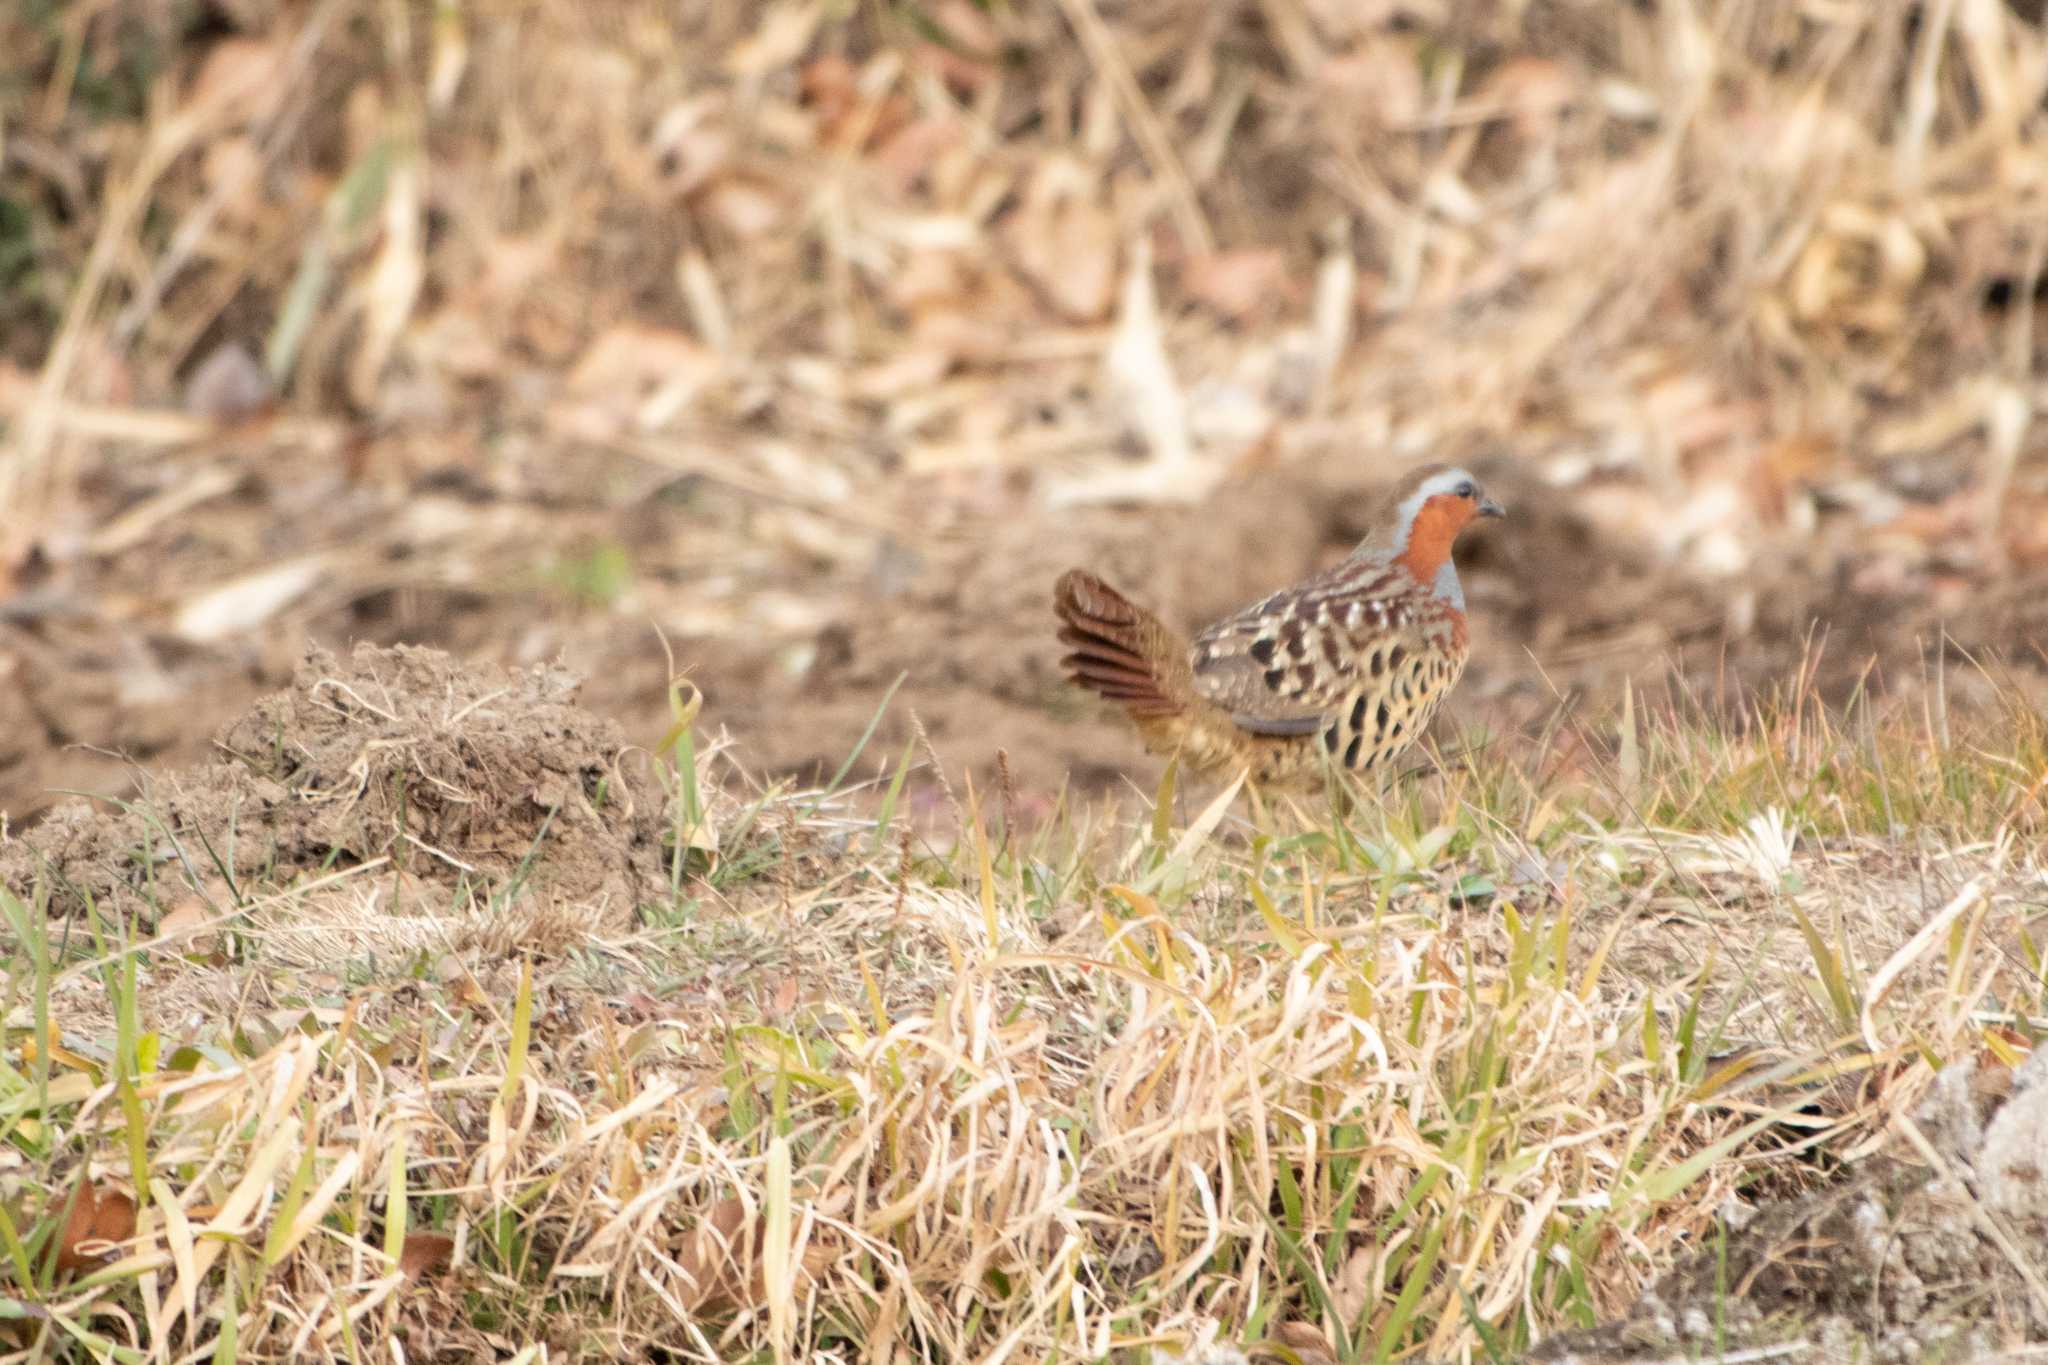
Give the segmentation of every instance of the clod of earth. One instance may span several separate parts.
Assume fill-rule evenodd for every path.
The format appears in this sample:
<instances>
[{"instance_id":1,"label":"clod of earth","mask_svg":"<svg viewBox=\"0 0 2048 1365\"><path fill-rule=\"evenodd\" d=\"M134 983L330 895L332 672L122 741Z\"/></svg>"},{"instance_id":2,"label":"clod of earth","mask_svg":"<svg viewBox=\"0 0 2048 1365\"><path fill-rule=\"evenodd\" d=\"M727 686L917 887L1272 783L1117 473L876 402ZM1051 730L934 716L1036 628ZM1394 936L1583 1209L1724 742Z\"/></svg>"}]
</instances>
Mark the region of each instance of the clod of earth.
<instances>
[{"instance_id":1,"label":"clod of earth","mask_svg":"<svg viewBox=\"0 0 2048 1365\"><path fill-rule=\"evenodd\" d=\"M642 900L667 891L660 840L662 797L645 756L631 751L619 726L576 705L577 677L557 665L514 670L460 662L429 648L358 646L345 663L323 649L309 651L289 689L259 700L215 737L223 760L146 780L139 797L118 805L76 799L0 849L0 883L24 897L41 885L53 916L95 911L154 923L161 911L193 896L275 887L385 859L419 882L488 895L516 885L546 903L579 908L607 927L624 925Z\"/></svg>"}]
</instances>

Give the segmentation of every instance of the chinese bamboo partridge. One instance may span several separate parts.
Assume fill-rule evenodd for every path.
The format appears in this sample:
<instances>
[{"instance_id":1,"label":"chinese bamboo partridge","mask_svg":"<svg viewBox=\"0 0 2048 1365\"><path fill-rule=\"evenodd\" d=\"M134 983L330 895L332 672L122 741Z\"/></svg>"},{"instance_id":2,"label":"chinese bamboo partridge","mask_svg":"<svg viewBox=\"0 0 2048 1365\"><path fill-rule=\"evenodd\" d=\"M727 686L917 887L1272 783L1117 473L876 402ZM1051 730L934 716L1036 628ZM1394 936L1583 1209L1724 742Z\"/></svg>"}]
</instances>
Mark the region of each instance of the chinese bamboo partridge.
<instances>
[{"instance_id":1,"label":"chinese bamboo partridge","mask_svg":"<svg viewBox=\"0 0 2048 1365\"><path fill-rule=\"evenodd\" d=\"M1178 755L1185 770L1226 778L1245 768L1259 785L1280 786L1315 780L1329 762L1359 774L1386 766L1419 735L1463 671L1469 650L1464 598L1452 556L1453 542L1475 518L1504 514L1466 471L1439 465L1417 470L1391 492L1375 530L1343 562L1211 625L1190 644L1156 617L1092 574L1071 569L1055 585L1055 608L1064 625L1058 637L1073 649L1061 663L1072 681L1124 706L1152 752Z\"/></svg>"}]
</instances>

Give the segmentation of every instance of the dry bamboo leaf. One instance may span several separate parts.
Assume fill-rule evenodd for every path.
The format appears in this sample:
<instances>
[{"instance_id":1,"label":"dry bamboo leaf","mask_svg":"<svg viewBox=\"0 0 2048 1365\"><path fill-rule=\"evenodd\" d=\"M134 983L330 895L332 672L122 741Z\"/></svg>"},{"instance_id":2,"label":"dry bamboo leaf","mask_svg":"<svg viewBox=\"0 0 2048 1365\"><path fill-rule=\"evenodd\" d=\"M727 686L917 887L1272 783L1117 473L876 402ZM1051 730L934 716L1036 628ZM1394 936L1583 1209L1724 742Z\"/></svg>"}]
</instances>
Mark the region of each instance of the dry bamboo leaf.
<instances>
[{"instance_id":1,"label":"dry bamboo leaf","mask_svg":"<svg viewBox=\"0 0 2048 1365\"><path fill-rule=\"evenodd\" d=\"M189 597L173 616L173 628L183 639L196 643L216 642L257 628L305 594L327 570L329 556L314 554L252 572Z\"/></svg>"},{"instance_id":2,"label":"dry bamboo leaf","mask_svg":"<svg viewBox=\"0 0 2048 1365\"><path fill-rule=\"evenodd\" d=\"M1167 466L1181 466L1191 461L1192 453L1186 422L1185 400L1167 351L1152 278L1152 252L1141 238L1128 266L1117 332L1104 361L1113 385L1132 425L1144 436L1155 461Z\"/></svg>"},{"instance_id":3,"label":"dry bamboo leaf","mask_svg":"<svg viewBox=\"0 0 2048 1365\"><path fill-rule=\"evenodd\" d=\"M351 363L348 380L350 392L359 407L374 407L377 386L393 348L411 316L425 277L423 210L418 157L401 152L392 167L383 201L383 232L380 246L361 288L365 336Z\"/></svg>"}]
</instances>

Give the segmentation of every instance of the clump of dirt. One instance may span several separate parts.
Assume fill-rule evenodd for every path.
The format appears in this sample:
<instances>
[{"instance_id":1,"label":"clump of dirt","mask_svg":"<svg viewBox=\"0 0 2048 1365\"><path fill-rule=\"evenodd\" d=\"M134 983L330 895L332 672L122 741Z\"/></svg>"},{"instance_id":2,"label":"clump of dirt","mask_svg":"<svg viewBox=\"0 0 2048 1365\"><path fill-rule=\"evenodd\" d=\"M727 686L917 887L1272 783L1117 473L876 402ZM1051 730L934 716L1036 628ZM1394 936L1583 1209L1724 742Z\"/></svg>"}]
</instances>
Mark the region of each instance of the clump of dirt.
<instances>
[{"instance_id":1,"label":"clump of dirt","mask_svg":"<svg viewBox=\"0 0 2048 1365\"><path fill-rule=\"evenodd\" d=\"M263 698L217 733L215 744L227 759L146 780L141 797L118 807L76 800L0 849L0 881L21 895L40 880L55 914L78 914L89 900L99 912L153 917L193 893L276 886L384 858L421 883L490 892L516 884L551 903L595 912L598 923L617 926L665 885L660 833L663 799L645 761L636 761L618 724L576 705L579 678L556 664L508 671L422 648L358 646L345 663L320 647L308 651L289 689Z\"/></svg>"},{"instance_id":2,"label":"clump of dirt","mask_svg":"<svg viewBox=\"0 0 2048 1365\"><path fill-rule=\"evenodd\" d=\"M1530 1361L1625 1362L1803 1341L1807 1348L1782 1355L1789 1360L1987 1359L2019 1346L2048 1343L2048 1292L2042 1281L2048 1222L2048 1050L2042 1050L2013 1073L1963 1062L1944 1071L1916 1119L1935 1161L1876 1159L1853 1179L1807 1198L1757 1211L1728 1233L1725 1249L1711 1245L1664 1277L1618 1324L1548 1339L1531 1352Z\"/></svg>"}]
</instances>

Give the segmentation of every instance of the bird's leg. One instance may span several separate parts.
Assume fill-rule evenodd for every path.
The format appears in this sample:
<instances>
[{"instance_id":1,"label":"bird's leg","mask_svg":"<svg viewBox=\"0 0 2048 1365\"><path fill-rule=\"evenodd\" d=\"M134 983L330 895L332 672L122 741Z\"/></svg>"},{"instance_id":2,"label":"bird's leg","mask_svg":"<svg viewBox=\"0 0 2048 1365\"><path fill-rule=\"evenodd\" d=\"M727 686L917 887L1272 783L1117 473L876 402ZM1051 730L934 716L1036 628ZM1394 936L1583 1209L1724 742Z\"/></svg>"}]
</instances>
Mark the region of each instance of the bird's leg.
<instances>
[{"instance_id":1,"label":"bird's leg","mask_svg":"<svg viewBox=\"0 0 2048 1365\"><path fill-rule=\"evenodd\" d=\"M1334 761L1332 757L1326 755L1324 761L1325 791L1332 823L1342 826L1354 809L1353 792L1353 781L1350 774Z\"/></svg>"},{"instance_id":2,"label":"bird's leg","mask_svg":"<svg viewBox=\"0 0 2048 1365\"><path fill-rule=\"evenodd\" d=\"M1251 810L1253 830L1255 835L1273 835L1272 811L1268 807L1262 787L1247 776L1244 789L1247 795Z\"/></svg>"}]
</instances>

